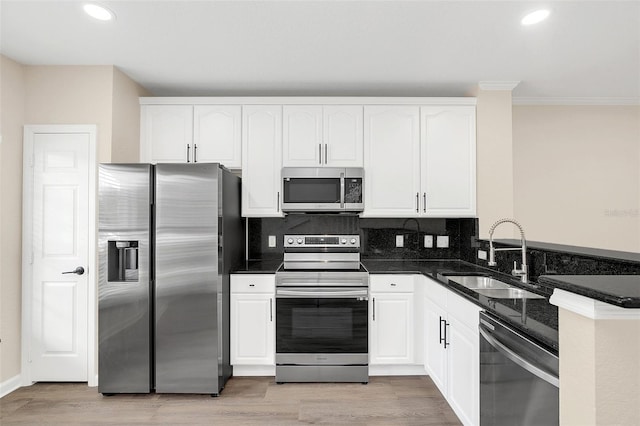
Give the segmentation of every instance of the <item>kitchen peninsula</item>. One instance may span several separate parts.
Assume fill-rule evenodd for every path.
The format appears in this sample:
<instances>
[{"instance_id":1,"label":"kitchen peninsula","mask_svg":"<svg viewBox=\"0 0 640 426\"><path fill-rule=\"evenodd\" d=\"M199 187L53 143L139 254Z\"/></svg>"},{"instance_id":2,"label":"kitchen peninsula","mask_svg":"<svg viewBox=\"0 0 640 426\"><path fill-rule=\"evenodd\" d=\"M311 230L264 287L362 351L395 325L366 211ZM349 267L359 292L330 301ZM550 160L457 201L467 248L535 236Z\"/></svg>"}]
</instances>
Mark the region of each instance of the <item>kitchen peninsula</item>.
<instances>
[{"instance_id":1,"label":"kitchen peninsula","mask_svg":"<svg viewBox=\"0 0 640 426\"><path fill-rule=\"evenodd\" d=\"M568 275L564 276L540 276L539 281L556 287L549 303L558 306L560 357L560 424L579 424L584 425L607 424L634 424L640 416L640 275Z\"/></svg>"}]
</instances>

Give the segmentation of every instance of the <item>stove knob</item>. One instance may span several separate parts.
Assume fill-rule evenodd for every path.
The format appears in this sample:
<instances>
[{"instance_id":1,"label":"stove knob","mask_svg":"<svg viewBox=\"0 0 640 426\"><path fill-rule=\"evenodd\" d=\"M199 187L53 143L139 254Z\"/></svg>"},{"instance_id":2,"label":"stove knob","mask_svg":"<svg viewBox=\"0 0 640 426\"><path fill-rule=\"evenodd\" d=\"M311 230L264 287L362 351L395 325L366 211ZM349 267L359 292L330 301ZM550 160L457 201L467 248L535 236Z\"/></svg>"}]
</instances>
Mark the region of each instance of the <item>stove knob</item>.
<instances>
[{"instance_id":1,"label":"stove knob","mask_svg":"<svg viewBox=\"0 0 640 426\"><path fill-rule=\"evenodd\" d=\"M354 238L353 237L350 241L351 244L355 244L356 243L356 239Z\"/></svg>"},{"instance_id":2,"label":"stove knob","mask_svg":"<svg viewBox=\"0 0 640 426\"><path fill-rule=\"evenodd\" d=\"M288 244L293 244L294 240L291 238L290 237L287 241Z\"/></svg>"},{"instance_id":3,"label":"stove knob","mask_svg":"<svg viewBox=\"0 0 640 426\"><path fill-rule=\"evenodd\" d=\"M298 240L297 238L297 243L300 244L304 243L303 242L303 239L299 238Z\"/></svg>"},{"instance_id":4,"label":"stove knob","mask_svg":"<svg viewBox=\"0 0 640 426\"><path fill-rule=\"evenodd\" d=\"M341 244L346 244L347 242L347 240L343 238L342 240L341 238Z\"/></svg>"}]
</instances>

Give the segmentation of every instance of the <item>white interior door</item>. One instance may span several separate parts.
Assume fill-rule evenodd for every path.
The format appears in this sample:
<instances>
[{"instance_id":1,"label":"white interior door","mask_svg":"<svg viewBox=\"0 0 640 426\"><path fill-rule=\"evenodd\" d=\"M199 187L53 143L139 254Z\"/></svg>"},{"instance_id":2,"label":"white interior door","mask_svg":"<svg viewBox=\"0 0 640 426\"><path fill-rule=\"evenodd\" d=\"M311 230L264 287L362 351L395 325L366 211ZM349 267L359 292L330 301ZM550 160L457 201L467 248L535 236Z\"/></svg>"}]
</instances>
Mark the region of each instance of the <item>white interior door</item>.
<instances>
[{"instance_id":1,"label":"white interior door","mask_svg":"<svg viewBox=\"0 0 640 426\"><path fill-rule=\"evenodd\" d=\"M90 288L94 281L91 260L90 214L95 211L90 206L91 138L92 134L84 132L77 133L33 132L25 131L25 165L32 164L31 188L25 186L25 197L31 197L31 231L26 244L31 253L30 266L29 306L27 310L30 321L28 356L30 381L88 381L88 352L89 337L88 295L93 293Z\"/></svg>"}]
</instances>

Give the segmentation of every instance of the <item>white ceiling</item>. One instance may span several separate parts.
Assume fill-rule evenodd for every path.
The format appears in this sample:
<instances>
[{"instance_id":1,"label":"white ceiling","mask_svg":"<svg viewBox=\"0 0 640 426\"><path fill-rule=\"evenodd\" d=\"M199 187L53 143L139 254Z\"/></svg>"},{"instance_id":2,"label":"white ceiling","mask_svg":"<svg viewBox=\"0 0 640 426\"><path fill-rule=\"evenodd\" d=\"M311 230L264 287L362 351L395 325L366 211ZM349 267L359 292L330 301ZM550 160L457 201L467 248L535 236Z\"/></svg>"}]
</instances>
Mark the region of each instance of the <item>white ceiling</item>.
<instances>
[{"instance_id":1,"label":"white ceiling","mask_svg":"<svg viewBox=\"0 0 640 426\"><path fill-rule=\"evenodd\" d=\"M0 1L0 45L2 54L27 65L114 65L157 96L275 95L348 96L461 96L473 94L479 81L521 81L513 93L516 102L561 101L571 98L579 102L637 103L640 98L640 1L419 1L294 1L140 1L98 1L117 13L116 21L104 23L85 16L81 1ZM543 5L553 12L548 20L532 28L519 25L520 17Z\"/></svg>"}]
</instances>

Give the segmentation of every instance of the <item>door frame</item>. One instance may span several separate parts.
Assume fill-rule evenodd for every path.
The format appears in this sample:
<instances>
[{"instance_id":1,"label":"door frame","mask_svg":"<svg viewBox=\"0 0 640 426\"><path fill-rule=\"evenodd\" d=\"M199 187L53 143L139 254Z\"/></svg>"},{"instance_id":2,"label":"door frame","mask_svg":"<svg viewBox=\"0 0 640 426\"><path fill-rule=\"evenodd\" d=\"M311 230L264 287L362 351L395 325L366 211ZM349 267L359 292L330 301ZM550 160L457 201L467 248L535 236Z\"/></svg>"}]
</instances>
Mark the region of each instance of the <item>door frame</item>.
<instances>
[{"instance_id":1,"label":"door frame","mask_svg":"<svg viewBox=\"0 0 640 426\"><path fill-rule=\"evenodd\" d=\"M21 338L22 342L21 361L21 386L32 386L30 357L31 353L33 270L32 266L33 218L34 175L33 171L34 155L34 135L40 133L80 133L89 135L89 179L88 192L89 216L88 220L89 248L87 270L88 276L87 307L87 370L88 386L98 386L96 355L96 325L97 295L96 228L96 215L97 211L96 200L96 177L97 125L25 125L23 136L23 173L22 250L22 323Z\"/></svg>"}]
</instances>

